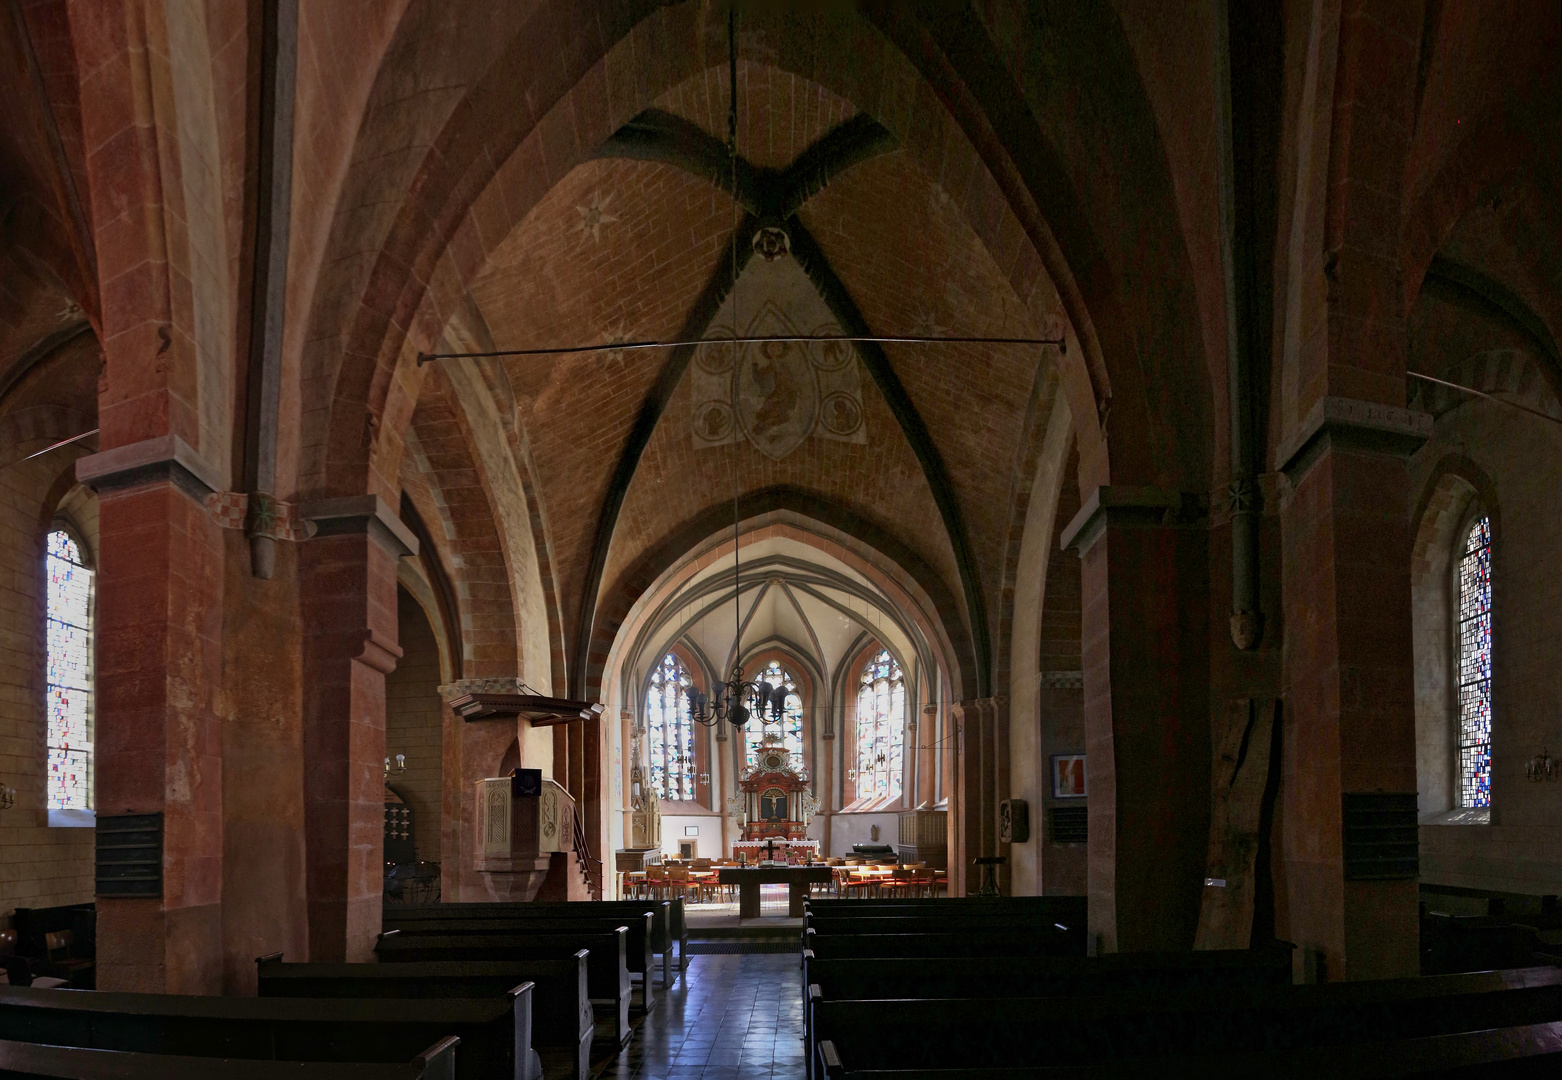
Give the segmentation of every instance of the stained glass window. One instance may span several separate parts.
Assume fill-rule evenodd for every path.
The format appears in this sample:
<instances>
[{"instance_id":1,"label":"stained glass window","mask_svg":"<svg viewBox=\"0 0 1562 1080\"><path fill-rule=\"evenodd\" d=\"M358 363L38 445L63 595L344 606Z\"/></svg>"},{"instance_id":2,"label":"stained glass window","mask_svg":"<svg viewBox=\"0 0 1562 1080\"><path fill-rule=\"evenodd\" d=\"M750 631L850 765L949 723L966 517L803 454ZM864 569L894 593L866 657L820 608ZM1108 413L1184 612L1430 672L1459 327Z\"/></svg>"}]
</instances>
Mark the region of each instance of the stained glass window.
<instances>
[{"instance_id":1,"label":"stained glass window","mask_svg":"<svg viewBox=\"0 0 1562 1080\"><path fill-rule=\"evenodd\" d=\"M1461 804L1466 807L1486 807L1491 805L1491 727L1492 717L1491 532L1489 518L1482 517L1473 524L1467 535L1458 568L1459 608L1459 696L1460 716L1459 757Z\"/></svg>"},{"instance_id":2,"label":"stained glass window","mask_svg":"<svg viewBox=\"0 0 1562 1080\"><path fill-rule=\"evenodd\" d=\"M47 706L47 809L85 810L93 807L93 711L92 572L84 563L77 541L67 532L56 529L47 538L46 572Z\"/></svg>"},{"instance_id":3,"label":"stained glass window","mask_svg":"<svg viewBox=\"0 0 1562 1080\"><path fill-rule=\"evenodd\" d=\"M652 787L662 799L684 801L696 798L694 733L688 694L692 681L688 671L675 655L668 653L653 672L647 696L646 713Z\"/></svg>"},{"instance_id":4,"label":"stained glass window","mask_svg":"<svg viewBox=\"0 0 1562 1080\"><path fill-rule=\"evenodd\" d=\"M858 798L892 799L900 796L901 788L905 717L905 687L903 674L897 662L887 650L882 650L865 665L860 679L856 724L856 791Z\"/></svg>"},{"instance_id":5,"label":"stained glass window","mask_svg":"<svg viewBox=\"0 0 1562 1080\"><path fill-rule=\"evenodd\" d=\"M756 716L745 728L746 762L748 767L755 765L758 759L758 750L767 734L776 737L791 754L793 762L799 766L803 766L802 705L794 676L773 659L757 677L759 681L768 682L771 686L784 685L787 691L782 717L777 721L767 713L762 724Z\"/></svg>"}]
</instances>

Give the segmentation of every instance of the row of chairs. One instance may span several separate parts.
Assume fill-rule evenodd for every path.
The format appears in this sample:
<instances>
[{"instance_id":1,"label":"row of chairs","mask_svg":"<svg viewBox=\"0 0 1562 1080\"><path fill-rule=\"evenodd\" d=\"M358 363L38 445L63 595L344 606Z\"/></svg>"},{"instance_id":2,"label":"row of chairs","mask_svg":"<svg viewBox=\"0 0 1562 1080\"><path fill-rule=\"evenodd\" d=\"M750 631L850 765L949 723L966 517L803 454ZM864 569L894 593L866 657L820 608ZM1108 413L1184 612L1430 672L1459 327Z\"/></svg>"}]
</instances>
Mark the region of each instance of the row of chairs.
<instances>
[{"instance_id":1,"label":"row of chairs","mask_svg":"<svg viewBox=\"0 0 1562 1080\"><path fill-rule=\"evenodd\" d=\"M690 862L648 866L643 875L625 873L621 895L629 899L671 899L679 896L689 902L710 902L718 899L735 900L735 886L721 884L717 879L721 867L738 865L732 862L703 859Z\"/></svg>"}]
</instances>

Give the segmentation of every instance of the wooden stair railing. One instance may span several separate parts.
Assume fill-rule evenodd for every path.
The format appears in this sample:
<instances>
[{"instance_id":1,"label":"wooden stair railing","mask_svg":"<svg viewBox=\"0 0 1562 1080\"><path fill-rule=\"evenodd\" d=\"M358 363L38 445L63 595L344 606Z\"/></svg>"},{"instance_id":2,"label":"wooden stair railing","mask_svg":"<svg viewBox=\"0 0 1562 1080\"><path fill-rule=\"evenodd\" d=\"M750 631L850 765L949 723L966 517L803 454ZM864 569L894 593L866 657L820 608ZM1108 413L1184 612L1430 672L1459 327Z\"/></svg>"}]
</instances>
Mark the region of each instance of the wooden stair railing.
<instances>
[{"instance_id":1,"label":"wooden stair railing","mask_svg":"<svg viewBox=\"0 0 1562 1080\"><path fill-rule=\"evenodd\" d=\"M592 858L586 838L585 824L577 804L572 804L573 818L573 848L589 894L594 901L603 899L602 861Z\"/></svg>"}]
</instances>

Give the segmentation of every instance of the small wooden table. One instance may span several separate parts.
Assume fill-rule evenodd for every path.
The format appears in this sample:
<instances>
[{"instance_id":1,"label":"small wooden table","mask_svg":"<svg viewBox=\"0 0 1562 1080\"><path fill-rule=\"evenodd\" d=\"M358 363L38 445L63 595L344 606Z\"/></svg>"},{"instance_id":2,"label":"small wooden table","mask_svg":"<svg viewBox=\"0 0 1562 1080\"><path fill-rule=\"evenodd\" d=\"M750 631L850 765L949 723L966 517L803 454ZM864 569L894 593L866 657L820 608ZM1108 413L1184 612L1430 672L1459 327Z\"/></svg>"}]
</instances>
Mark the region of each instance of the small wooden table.
<instances>
[{"instance_id":1,"label":"small wooden table","mask_svg":"<svg viewBox=\"0 0 1562 1080\"><path fill-rule=\"evenodd\" d=\"M809 886L814 883L828 883L832 878L832 869L825 865L795 866L721 868L718 880L721 885L737 885L739 889L739 918L744 919L761 917L760 888L761 884L787 884L789 888L788 917L801 918L804 913L803 907Z\"/></svg>"}]
</instances>

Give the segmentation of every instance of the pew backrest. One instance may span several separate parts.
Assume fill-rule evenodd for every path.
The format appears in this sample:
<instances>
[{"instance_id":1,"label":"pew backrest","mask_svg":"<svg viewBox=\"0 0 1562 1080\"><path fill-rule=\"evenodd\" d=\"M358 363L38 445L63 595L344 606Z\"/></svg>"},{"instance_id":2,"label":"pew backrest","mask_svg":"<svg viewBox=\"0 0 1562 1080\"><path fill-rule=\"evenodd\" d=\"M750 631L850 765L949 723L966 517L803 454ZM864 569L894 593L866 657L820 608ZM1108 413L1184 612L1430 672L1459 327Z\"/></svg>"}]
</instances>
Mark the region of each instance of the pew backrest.
<instances>
[{"instance_id":1,"label":"pew backrest","mask_svg":"<svg viewBox=\"0 0 1562 1080\"><path fill-rule=\"evenodd\" d=\"M832 1040L840 1054L867 1067L896 1068L906 1063L995 1067L1032 1062L1038 1045L1047 1047L1048 1060L1063 1065L1136 1057L1180 1056L1364 1043L1562 1021L1562 970L1532 969L1462 976L1252 989L1241 994L1211 989L1022 999L903 999L830 1001L811 995L811 1031L815 1041Z\"/></svg>"},{"instance_id":2,"label":"pew backrest","mask_svg":"<svg viewBox=\"0 0 1562 1080\"><path fill-rule=\"evenodd\" d=\"M1090 1067L1055 1067L1016 1065L999 1069L964 1068L932 1069L913 1066L901 1069L864 1069L865 1062L846 1056L832 1039L819 1043L814 1075L822 1080L996 1080L1000 1076L1008 1080L1102 1080L1123 1077L1256 1077L1303 1080L1326 1076L1333 1080L1379 1080L1390 1076L1402 1080L1448 1080L1454 1076L1501 1080L1555 1075L1562 1066L1562 1023L1547 1023L1355 1045L1345 1054L1338 1048L1309 1048L1266 1052L1135 1059Z\"/></svg>"},{"instance_id":3,"label":"pew backrest","mask_svg":"<svg viewBox=\"0 0 1562 1080\"><path fill-rule=\"evenodd\" d=\"M802 943L820 959L865 959L885 957L922 957L1083 956L1085 952L1084 932L1022 933L997 933L965 932L849 934L822 936L806 930Z\"/></svg>"},{"instance_id":4,"label":"pew backrest","mask_svg":"<svg viewBox=\"0 0 1562 1080\"><path fill-rule=\"evenodd\" d=\"M516 918L504 916L494 918L449 920L436 918L397 921L395 928L402 938L494 935L520 937L535 934L557 935L610 933L622 928L626 930L625 959L629 972L643 974L653 969L654 941L652 931L652 915L648 912L607 915L599 918L557 919Z\"/></svg>"},{"instance_id":5,"label":"pew backrest","mask_svg":"<svg viewBox=\"0 0 1562 1080\"><path fill-rule=\"evenodd\" d=\"M806 983L821 986L824 996L831 999L921 997L1025 997L1112 993L1130 990L1168 990L1202 986L1228 988L1291 985L1292 973L1291 956L1278 950L1225 950L1182 953L1114 954L1098 957L1022 957L880 958L869 964L849 959L824 960L805 955Z\"/></svg>"},{"instance_id":6,"label":"pew backrest","mask_svg":"<svg viewBox=\"0 0 1562 1080\"><path fill-rule=\"evenodd\" d=\"M529 1071L533 984L516 985L501 998L408 1001L236 998L0 987L0 1039L96 1049L220 1058L371 1063L410 1061L426 1047L451 1034L462 1038L455 1065L459 1076L509 1075L525 1080Z\"/></svg>"},{"instance_id":7,"label":"pew backrest","mask_svg":"<svg viewBox=\"0 0 1562 1080\"><path fill-rule=\"evenodd\" d=\"M215 1076L230 1080L454 1080L459 1038L449 1036L405 1063L370 1063L267 1061L211 1058L67 1047L0 1039L0 1074L9 1075L69 1078L73 1080L209 1080Z\"/></svg>"},{"instance_id":8,"label":"pew backrest","mask_svg":"<svg viewBox=\"0 0 1562 1080\"><path fill-rule=\"evenodd\" d=\"M556 918L598 918L613 914L631 914L648 911L652 916L654 951L664 953L669 945L687 937L682 896L669 899L624 901L476 902L429 904L386 909L384 913L384 929L393 929L403 923L431 919L462 920L479 920L497 918L551 919Z\"/></svg>"},{"instance_id":9,"label":"pew backrest","mask_svg":"<svg viewBox=\"0 0 1562 1080\"><path fill-rule=\"evenodd\" d=\"M258 994L264 998L392 998L491 997L524 980L534 984L532 1043L548 1057L563 1057L568 1076L582 1080L590 1074L590 1051L594 1030L594 1015L588 991L586 950L581 950L567 958L524 961L477 961L384 963L285 963L279 953L257 959Z\"/></svg>"}]
</instances>

